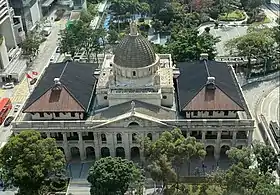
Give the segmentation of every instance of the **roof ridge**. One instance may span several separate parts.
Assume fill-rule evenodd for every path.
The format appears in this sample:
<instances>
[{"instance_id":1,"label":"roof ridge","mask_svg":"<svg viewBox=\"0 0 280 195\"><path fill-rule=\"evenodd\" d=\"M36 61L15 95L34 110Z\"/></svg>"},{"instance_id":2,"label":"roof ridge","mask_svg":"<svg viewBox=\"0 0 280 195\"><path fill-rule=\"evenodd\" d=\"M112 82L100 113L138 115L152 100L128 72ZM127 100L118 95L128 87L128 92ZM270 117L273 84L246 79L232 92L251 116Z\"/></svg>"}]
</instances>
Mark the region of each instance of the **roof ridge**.
<instances>
[{"instance_id":1,"label":"roof ridge","mask_svg":"<svg viewBox=\"0 0 280 195\"><path fill-rule=\"evenodd\" d=\"M220 90L230 99L242 109L244 109L245 110L243 106L240 105L226 93L225 94L224 90L222 90L217 84L216 86L218 89L219 87L219 91Z\"/></svg>"},{"instance_id":2,"label":"roof ridge","mask_svg":"<svg viewBox=\"0 0 280 195\"><path fill-rule=\"evenodd\" d=\"M45 94L52 88L54 87L52 86L50 87L43 93L32 101L31 104L29 101L29 106L27 103L24 107L23 112L25 112L25 110L26 110L32 105ZM28 98L29 99L32 94L32 92ZM25 106L28 105L27 107Z\"/></svg>"},{"instance_id":3,"label":"roof ridge","mask_svg":"<svg viewBox=\"0 0 280 195\"><path fill-rule=\"evenodd\" d=\"M197 93L200 93L201 89L202 91L206 85L205 83L193 96L194 97L190 98L190 100L185 103L183 107L184 108L188 106L188 105L194 98L195 97L199 94Z\"/></svg>"},{"instance_id":4,"label":"roof ridge","mask_svg":"<svg viewBox=\"0 0 280 195\"><path fill-rule=\"evenodd\" d=\"M79 100L77 100L77 99L70 91L64 84L63 86L64 88L76 102L86 111L86 108L81 104Z\"/></svg>"}]
</instances>

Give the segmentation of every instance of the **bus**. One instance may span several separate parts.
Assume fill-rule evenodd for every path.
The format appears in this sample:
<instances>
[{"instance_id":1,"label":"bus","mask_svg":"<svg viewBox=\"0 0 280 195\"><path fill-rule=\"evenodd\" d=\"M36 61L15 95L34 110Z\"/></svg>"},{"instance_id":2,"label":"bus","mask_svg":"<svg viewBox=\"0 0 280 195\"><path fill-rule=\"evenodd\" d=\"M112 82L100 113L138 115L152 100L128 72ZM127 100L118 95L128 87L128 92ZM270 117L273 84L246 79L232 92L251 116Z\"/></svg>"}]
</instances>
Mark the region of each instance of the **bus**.
<instances>
[{"instance_id":1,"label":"bus","mask_svg":"<svg viewBox=\"0 0 280 195\"><path fill-rule=\"evenodd\" d=\"M270 122L269 126L276 141L279 146L280 146L280 129L278 123L275 121L270 121Z\"/></svg>"},{"instance_id":2,"label":"bus","mask_svg":"<svg viewBox=\"0 0 280 195\"><path fill-rule=\"evenodd\" d=\"M8 98L1 98L0 103L0 125L4 122L7 116L12 108L12 104L10 99Z\"/></svg>"}]
</instances>

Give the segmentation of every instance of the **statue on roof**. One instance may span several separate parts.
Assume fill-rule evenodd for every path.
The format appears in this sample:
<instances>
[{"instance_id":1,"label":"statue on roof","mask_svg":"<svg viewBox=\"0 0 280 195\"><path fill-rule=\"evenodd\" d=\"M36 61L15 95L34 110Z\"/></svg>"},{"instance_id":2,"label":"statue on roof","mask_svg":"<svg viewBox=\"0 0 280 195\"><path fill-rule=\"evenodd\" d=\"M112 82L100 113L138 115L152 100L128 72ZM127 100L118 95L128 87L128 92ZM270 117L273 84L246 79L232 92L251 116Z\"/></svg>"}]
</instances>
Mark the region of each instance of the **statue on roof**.
<instances>
[{"instance_id":1,"label":"statue on roof","mask_svg":"<svg viewBox=\"0 0 280 195\"><path fill-rule=\"evenodd\" d=\"M130 22L130 35L138 35L137 25L135 21L134 20Z\"/></svg>"}]
</instances>

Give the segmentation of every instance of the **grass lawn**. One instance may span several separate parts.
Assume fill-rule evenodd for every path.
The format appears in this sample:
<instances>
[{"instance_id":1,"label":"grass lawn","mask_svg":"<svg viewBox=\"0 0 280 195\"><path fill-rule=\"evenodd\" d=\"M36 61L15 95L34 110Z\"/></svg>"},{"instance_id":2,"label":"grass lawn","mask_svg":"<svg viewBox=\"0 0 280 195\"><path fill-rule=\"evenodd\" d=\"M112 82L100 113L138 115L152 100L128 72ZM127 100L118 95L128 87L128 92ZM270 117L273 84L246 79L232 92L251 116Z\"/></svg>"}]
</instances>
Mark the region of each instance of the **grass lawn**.
<instances>
[{"instance_id":1,"label":"grass lawn","mask_svg":"<svg viewBox=\"0 0 280 195\"><path fill-rule=\"evenodd\" d=\"M236 10L227 14L226 13L219 15L219 20L222 21L238 21L243 20L245 19L245 15L243 11L240 10Z\"/></svg>"},{"instance_id":2,"label":"grass lawn","mask_svg":"<svg viewBox=\"0 0 280 195\"><path fill-rule=\"evenodd\" d=\"M250 25L259 25L269 23L272 21L267 17L265 17L263 21L255 22L254 22Z\"/></svg>"}]
</instances>

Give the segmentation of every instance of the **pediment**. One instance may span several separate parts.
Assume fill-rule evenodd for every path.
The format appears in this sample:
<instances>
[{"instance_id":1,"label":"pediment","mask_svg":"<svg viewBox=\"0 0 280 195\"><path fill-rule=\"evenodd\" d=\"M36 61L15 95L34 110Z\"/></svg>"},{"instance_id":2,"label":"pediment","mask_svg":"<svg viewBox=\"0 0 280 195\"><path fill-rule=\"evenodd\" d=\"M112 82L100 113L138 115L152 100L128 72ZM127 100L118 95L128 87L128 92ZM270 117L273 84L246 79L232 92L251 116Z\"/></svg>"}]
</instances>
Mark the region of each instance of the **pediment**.
<instances>
[{"instance_id":1,"label":"pediment","mask_svg":"<svg viewBox=\"0 0 280 195\"><path fill-rule=\"evenodd\" d=\"M156 118L154 118L150 116L135 112L134 114L128 113L122 115L108 120L103 123L96 126L93 126L93 128L113 127L128 128L132 128L151 127L171 127L170 125L163 122Z\"/></svg>"}]
</instances>

